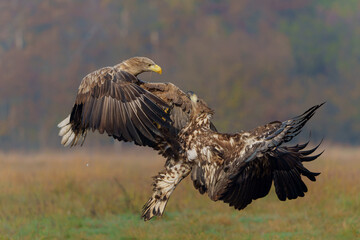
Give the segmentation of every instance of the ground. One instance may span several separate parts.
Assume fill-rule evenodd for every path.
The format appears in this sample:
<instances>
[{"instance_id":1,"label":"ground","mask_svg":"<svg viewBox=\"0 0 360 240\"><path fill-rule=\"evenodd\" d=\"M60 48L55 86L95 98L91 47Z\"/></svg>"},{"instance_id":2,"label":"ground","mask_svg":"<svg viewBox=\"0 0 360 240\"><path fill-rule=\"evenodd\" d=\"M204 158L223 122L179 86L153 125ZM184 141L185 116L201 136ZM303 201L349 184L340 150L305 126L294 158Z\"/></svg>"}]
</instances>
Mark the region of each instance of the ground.
<instances>
[{"instance_id":1,"label":"ground","mask_svg":"<svg viewBox=\"0 0 360 240\"><path fill-rule=\"evenodd\" d=\"M151 178L162 168L163 159L151 151L141 148L96 150L66 149L55 152L25 153L0 153L0 239L360 239L360 149L329 146L325 146L326 151L317 161L305 164L310 170L322 172L317 182L306 181L309 191L304 198L283 202L278 200L273 189L269 196L255 201L242 211L237 211L221 202L213 202L205 195L200 195L192 186L190 179L183 181L171 197L163 217L144 222L140 218L141 208L151 194Z\"/></svg>"}]
</instances>

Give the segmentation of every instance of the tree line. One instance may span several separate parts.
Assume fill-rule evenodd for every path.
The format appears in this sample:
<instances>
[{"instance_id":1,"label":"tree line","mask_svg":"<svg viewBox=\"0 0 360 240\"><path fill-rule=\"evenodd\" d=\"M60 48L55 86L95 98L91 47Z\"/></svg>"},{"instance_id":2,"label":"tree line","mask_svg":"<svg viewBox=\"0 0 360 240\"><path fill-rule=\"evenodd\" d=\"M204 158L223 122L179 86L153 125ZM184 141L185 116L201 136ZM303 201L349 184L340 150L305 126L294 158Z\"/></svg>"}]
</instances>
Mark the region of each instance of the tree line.
<instances>
[{"instance_id":1,"label":"tree line","mask_svg":"<svg viewBox=\"0 0 360 240\"><path fill-rule=\"evenodd\" d=\"M65 117L71 109L80 81L87 73L104 66L110 66L132 56L149 56L163 68L164 75L144 74L139 77L150 81L169 81L186 90L191 90L207 101L216 112L214 121L220 131L235 131L250 129L273 120L284 120L301 113L311 106L326 101L325 105L310 123L314 139L324 138L335 143L360 144L360 83L358 79L360 68L360 45L359 4L354 0L343 1L335 0L310 1L298 0L287 1L215 0L204 1L186 0L159 1L131 0L118 1L112 0L90 1L50 0L19 0L0 2L0 69L2 73L0 80L0 148L4 150L17 148L36 149L60 147L56 124ZM89 144L98 145L111 143L106 137L94 137Z\"/></svg>"}]
</instances>

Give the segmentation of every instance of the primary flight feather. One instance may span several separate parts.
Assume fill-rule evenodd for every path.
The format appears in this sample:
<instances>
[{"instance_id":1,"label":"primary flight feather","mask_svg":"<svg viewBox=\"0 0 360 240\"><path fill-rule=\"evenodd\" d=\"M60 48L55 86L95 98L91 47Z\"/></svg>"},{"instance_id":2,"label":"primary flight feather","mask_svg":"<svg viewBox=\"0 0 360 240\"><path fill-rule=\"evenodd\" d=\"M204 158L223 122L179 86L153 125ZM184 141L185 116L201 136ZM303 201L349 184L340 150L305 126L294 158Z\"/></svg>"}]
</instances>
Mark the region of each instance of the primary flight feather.
<instances>
[{"instance_id":1,"label":"primary flight feather","mask_svg":"<svg viewBox=\"0 0 360 240\"><path fill-rule=\"evenodd\" d=\"M321 105L316 105L298 117L282 122L273 122L257 128L251 131L232 134L219 133L210 120L214 112L204 101L191 92L186 93L171 83L154 83L142 81L137 77L140 73L152 71L161 74L162 69L147 57L133 57L113 67L106 67L93 72L84 77L79 87L77 96L70 115L59 123L61 142L64 146L73 146L83 143L89 130L107 134L120 141L129 141L141 146L147 146L153 148L166 158L165 168L154 179L152 195L143 208L142 217L146 220L162 215L171 194L182 179L190 174L195 187L202 194L206 193L214 201L220 200L238 209L243 209L253 200L266 196L274 182L276 194L280 200L293 199L304 196L308 189L300 176L304 176L315 182L318 173L314 173L303 167L303 162L315 160L319 155L310 156L317 148L304 150L308 143L291 147L282 145L300 133L301 129Z\"/></svg>"}]
</instances>

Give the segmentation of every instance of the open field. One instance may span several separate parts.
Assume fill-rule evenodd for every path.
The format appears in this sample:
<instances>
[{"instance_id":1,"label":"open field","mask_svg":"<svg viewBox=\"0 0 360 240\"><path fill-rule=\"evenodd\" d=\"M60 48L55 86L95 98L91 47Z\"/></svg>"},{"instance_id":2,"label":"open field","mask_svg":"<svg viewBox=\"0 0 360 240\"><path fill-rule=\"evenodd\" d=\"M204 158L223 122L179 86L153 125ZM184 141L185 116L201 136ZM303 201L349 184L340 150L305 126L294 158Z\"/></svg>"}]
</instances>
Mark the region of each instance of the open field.
<instances>
[{"instance_id":1,"label":"open field","mask_svg":"<svg viewBox=\"0 0 360 240\"><path fill-rule=\"evenodd\" d=\"M190 179L186 179L176 190L172 196L163 217L144 223L140 218L141 208L151 194L151 177L161 169L163 160L151 151L143 150L134 152L129 150L89 151L81 151L65 150L61 152L33 153L29 154L9 153L0 153L0 239L360 239L360 149L322 147L328 149L317 161L305 164L311 170L323 172L315 183L307 181L309 190L304 198L280 203L272 189L271 194L265 198L257 200L242 211L237 211L220 202L212 202L205 196L200 195L192 186Z\"/></svg>"}]
</instances>

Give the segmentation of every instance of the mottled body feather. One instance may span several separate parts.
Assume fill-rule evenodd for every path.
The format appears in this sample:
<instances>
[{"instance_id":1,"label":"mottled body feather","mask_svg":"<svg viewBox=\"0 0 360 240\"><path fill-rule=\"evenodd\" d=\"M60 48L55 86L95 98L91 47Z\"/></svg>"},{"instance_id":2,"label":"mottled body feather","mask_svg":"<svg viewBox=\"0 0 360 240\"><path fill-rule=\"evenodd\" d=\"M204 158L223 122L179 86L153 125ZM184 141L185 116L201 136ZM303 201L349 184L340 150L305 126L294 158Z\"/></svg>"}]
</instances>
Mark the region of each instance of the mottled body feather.
<instances>
[{"instance_id":1,"label":"mottled body feather","mask_svg":"<svg viewBox=\"0 0 360 240\"><path fill-rule=\"evenodd\" d=\"M194 164L191 176L195 187L202 194L207 192L210 198L215 201L221 200L238 209L243 209L253 200L266 196L274 182L276 192L279 200L293 199L304 196L307 188L300 176L305 176L313 182L318 174L311 172L304 167L302 162L315 160L319 155L309 156L318 148L302 151L308 144L290 147L282 146L282 144L289 141L298 134L304 125L321 105L317 105L295 118L282 122L274 122L258 127L251 131L232 134L225 134L211 130L209 125L212 113L205 108L192 115L190 122L179 134L183 144L182 148L187 149L183 157ZM193 158L188 158L190 152Z\"/></svg>"}]
</instances>

